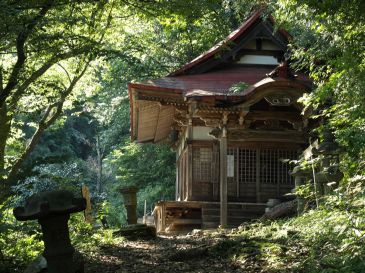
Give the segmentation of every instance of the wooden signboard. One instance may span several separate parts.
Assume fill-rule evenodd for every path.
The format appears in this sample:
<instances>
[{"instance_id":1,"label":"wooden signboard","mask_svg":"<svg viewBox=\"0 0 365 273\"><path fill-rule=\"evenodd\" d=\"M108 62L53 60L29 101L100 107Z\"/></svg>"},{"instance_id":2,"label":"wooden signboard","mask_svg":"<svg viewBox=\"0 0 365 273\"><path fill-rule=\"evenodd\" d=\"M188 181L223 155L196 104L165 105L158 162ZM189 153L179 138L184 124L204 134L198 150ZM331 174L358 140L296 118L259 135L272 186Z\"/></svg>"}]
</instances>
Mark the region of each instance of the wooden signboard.
<instances>
[{"instance_id":1,"label":"wooden signboard","mask_svg":"<svg viewBox=\"0 0 365 273\"><path fill-rule=\"evenodd\" d=\"M234 177L234 155L227 155L227 177Z\"/></svg>"},{"instance_id":2,"label":"wooden signboard","mask_svg":"<svg viewBox=\"0 0 365 273\"><path fill-rule=\"evenodd\" d=\"M86 207L84 211L84 213L85 221L91 223L93 220L92 216L92 212L90 196L89 188L85 185L82 185L82 195L86 200Z\"/></svg>"}]
</instances>

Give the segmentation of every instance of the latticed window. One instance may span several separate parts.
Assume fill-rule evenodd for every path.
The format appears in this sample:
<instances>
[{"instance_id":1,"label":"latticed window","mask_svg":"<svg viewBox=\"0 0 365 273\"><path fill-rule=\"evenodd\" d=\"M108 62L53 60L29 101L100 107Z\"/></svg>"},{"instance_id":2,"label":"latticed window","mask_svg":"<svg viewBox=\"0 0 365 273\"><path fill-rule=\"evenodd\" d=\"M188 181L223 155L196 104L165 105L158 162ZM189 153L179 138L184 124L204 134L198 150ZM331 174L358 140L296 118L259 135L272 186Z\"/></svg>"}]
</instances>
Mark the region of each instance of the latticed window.
<instances>
[{"instance_id":1,"label":"latticed window","mask_svg":"<svg viewBox=\"0 0 365 273\"><path fill-rule=\"evenodd\" d=\"M297 150L254 148L234 147L230 147L227 152L227 157L234 157L234 163L230 160L226 162L229 164L233 164L233 166L226 166L230 171L227 176L228 188L228 197L243 199L247 201L254 202L258 200L257 196L260 195L262 196L261 200L265 200L268 198L275 198L290 191L294 184L294 179L289 174L289 167L288 160L295 159L297 158Z\"/></svg>"},{"instance_id":2,"label":"latticed window","mask_svg":"<svg viewBox=\"0 0 365 273\"><path fill-rule=\"evenodd\" d=\"M194 181L208 182L211 181L212 169L212 148L208 147L194 147L193 152L193 177Z\"/></svg>"},{"instance_id":3,"label":"latticed window","mask_svg":"<svg viewBox=\"0 0 365 273\"><path fill-rule=\"evenodd\" d=\"M260 151L260 182L266 184L278 184L276 183L285 184L294 184L294 179L288 174L289 170L289 165L287 162L288 159L296 159L297 155L297 151L284 150L264 149Z\"/></svg>"},{"instance_id":4,"label":"latticed window","mask_svg":"<svg viewBox=\"0 0 365 273\"><path fill-rule=\"evenodd\" d=\"M237 164L238 166L238 178L240 183L255 183L256 179L256 152L255 150L245 149L238 149L238 157L239 163Z\"/></svg>"},{"instance_id":5,"label":"latticed window","mask_svg":"<svg viewBox=\"0 0 365 273\"><path fill-rule=\"evenodd\" d=\"M216 198L219 194L219 155L217 151L217 147L214 145L210 146L193 146L192 155L192 162L193 160L192 169L193 185L192 190L193 196L197 197L206 198Z\"/></svg>"}]
</instances>

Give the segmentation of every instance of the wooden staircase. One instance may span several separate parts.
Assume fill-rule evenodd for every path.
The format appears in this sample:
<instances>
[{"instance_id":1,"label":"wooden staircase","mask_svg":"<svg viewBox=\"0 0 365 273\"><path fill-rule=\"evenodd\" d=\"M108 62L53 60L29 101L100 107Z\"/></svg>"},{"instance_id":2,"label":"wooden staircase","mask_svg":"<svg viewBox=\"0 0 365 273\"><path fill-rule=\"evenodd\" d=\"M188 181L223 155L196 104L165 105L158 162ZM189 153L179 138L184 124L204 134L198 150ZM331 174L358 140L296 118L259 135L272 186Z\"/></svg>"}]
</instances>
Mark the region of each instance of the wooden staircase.
<instances>
[{"instance_id":1,"label":"wooden staircase","mask_svg":"<svg viewBox=\"0 0 365 273\"><path fill-rule=\"evenodd\" d=\"M264 214L266 205L265 203L228 203L228 227L237 227L242 223L250 220L260 218ZM220 220L220 203L210 203L208 204L202 204L202 228L206 229L209 228L215 228L219 226Z\"/></svg>"}]
</instances>

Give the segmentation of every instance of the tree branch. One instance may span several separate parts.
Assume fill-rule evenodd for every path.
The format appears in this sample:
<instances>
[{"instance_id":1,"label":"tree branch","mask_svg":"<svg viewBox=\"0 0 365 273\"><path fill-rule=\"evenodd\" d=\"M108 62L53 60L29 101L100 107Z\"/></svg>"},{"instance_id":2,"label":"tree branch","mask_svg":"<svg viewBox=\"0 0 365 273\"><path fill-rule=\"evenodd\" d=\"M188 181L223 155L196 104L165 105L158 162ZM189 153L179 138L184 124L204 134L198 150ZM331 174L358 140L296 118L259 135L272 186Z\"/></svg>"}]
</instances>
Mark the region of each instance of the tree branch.
<instances>
[{"instance_id":1,"label":"tree branch","mask_svg":"<svg viewBox=\"0 0 365 273\"><path fill-rule=\"evenodd\" d=\"M17 175L23 162L25 161L38 143L44 131L52 125L62 113L64 103L68 95L72 92L74 88L77 83L85 73L88 67L91 60L85 61L85 63L83 68L79 74L73 78L70 84L66 90L61 94L59 101L48 106L39 123L38 127L36 131L33 135L30 141L25 150L20 157L16 160L11 169L5 182L9 191L9 189L11 184L15 182L16 175ZM52 110L56 109L55 110L52 115Z\"/></svg>"},{"instance_id":2,"label":"tree branch","mask_svg":"<svg viewBox=\"0 0 365 273\"><path fill-rule=\"evenodd\" d=\"M61 67L61 70L62 68L65 73L69 81L70 84L72 81L70 76L67 70L68 69L63 68L65 67L63 66L59 63L56 64L60 67Z\"/></svg>"},{"instance_id":3,"label":"tree branch","mask_svg":"<svg viewBox=\"0 0 365 273\"><path fill-rule=\"evenodd\" d=\"M45 73L46 73L48 69L58 62L62 60L65 60L76 56L82 54L86 51L90 49L89 46L87 46L77 49L77 50L57 55L47 61L38 69L31 74L16 90L12 96L10 101L9 103L10 107L16 106L18 101L28 87Z\"/></svg>"},{"instance_id":4,"label":"tree branch","mask_svg":"<svg viewBox=\"0 0 365 273\"><path fill-rule=\"evenodd\" d=\"M25 63L26 57L25 53L24 48L26 41L36 26L38 22L42 20L45 16L48 11L51 7L51 1L47 1L45 5L40 11L33 19L25 28L22 32L20 32L16 40L17 60L10 75L8 82L4 89L1 90L0 97L0 105L2 105L5 101L13 89L18 83L18 78L21 71Z\"/></svg>"}]
</instances>

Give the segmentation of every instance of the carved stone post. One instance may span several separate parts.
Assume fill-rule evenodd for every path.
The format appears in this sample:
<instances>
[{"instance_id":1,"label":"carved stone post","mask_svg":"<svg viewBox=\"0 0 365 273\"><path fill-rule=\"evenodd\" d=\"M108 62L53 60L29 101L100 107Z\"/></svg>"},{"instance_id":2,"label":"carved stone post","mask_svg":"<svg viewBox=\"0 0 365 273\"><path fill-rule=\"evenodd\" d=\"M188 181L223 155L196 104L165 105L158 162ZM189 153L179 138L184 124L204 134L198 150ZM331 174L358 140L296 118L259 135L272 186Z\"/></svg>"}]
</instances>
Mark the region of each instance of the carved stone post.
<instances>
[{"instance_id":1,"label":"carved stone post","mask_svg":"<svg viewBox=\"0 0 365 273\"><path fill-rule=\"evenodd\" d=\"M58 191L54 191L41 193L31 196L27 201L25 206L15 208L13 213L16 219L22 221L37 219L42 228L43 238L45 248L43 255L47 261L47 268L49 273L75 273L76 269L76 266L73 261L74 248L72 247L69 236L68 221L71 213L78 212L84 210L86 206L85 198L75 198L71 192L63 190Z\"/></svg>"},{"instance_id":2,"label":"carved stone post","mask_svg":"<svg viewBox=\"0 0 365 273\"><path fill-rule=\"evenodd\" d=\"M120 189L120 190L124 200L124 205L127 211L127 222L130 226L131 225L137 224L137 211L136 213L137 205L137 198L136 193L138 192L138 188L134 187L129 187Z\"/></svg>"}]
</instances>

